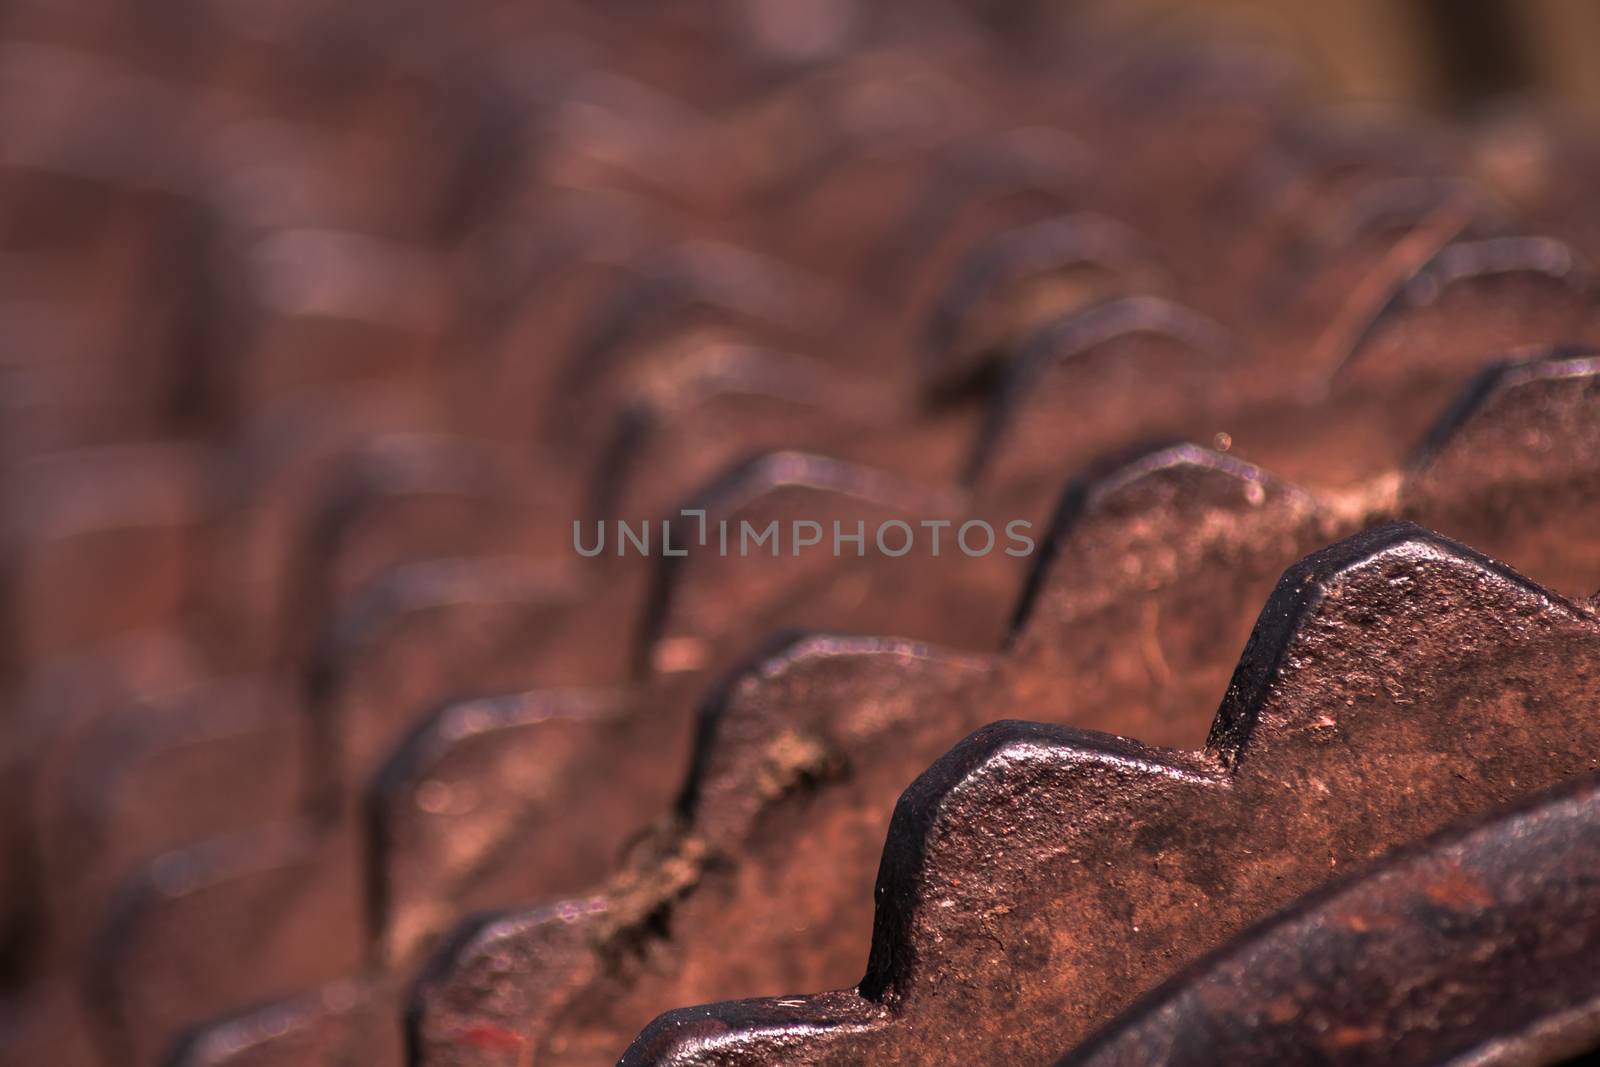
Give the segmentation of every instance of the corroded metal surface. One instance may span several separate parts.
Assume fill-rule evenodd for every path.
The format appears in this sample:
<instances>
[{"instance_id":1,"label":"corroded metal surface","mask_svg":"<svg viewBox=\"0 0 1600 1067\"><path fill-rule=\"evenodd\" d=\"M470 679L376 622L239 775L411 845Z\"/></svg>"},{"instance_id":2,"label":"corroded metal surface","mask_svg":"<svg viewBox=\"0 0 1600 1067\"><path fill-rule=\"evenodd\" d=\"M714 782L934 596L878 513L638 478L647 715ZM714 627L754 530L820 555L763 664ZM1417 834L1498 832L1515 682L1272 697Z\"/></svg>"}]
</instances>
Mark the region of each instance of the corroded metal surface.
<instances>
[{"instance_id":1,"label":"corroded metal surface","mask_svg":"<svg viewBox=\"0 0 1600 1067\"><path fill-rule=\"evenodd\" d=\"M1498 538L1500 546L1533 559L1539 537L1502 525L1500 506L1473 507L1490 478L1457 495L1411 477L1381 477L1362 499L1373 510L1347 515L1348 500L1320 501L1232 459L1191 445L1157 449L1071 488L1060 505L1048 552L1027 585L1007 654L985 662L905 641L800 638L730 677L704 709L677 842L584 896L470 929L449 960L450 976L425 982L418 1003L422 1041L446 1062L474 1062L472 1052L449 1052L454 1028L491 1025L542 1052L627 1037L617 1003L661 1004L751 989L791 990L855 976L883 823L902 783L995 708L1185 745L1203 737L1207 697L1227 683L1219 661L1246 641L1252 616L1279 566L1340 527L1359 527L1405 499L1416 513L1450 513L1459 531ZM1456 408L1407 470L1424 470L1452 455L1471 463L1476 439L1516 422L1510 407L1486 398L1518 396L1551 427L1563 424L1556 413L1592 405L1591 363L1561 355L1494 371ZM1580 556L1538 560L1555 576L1586 566L1581 553L1593 507L1562 508L1564 536L1543 540L1575 547ZM1567 447L1530 453L1552 457L1543 495L1567 483L1567 459L1589 448L1590 431L1578 430ZM601 964L625 940L642 937L648 965L619 970ZM735 942L713 935L732 914L745 934ZM664 940L638 918L619 927L614 911L665 924ZM819 872L807 857L826 847L831 861ZM1498 439L1495 453L1507 461L1520 452Z\"/></svg>"},{"instance_id":2,"label":"corroded metal surface","mask_svg":"<svg viewBox=\"0 0 1600 1067\"><path fill-rule=\"evenodd\" d=\"M1374 867L1317 893L1174 978L1061 1062L1063 1066L1247 1062L1399 1065L1483 1061L1559 1064L1580 1062L1600 1046L1600 975L1592 964L1600 926L1600 904L1593 893L1573 891L1591 881L1600 850L1600 778L1591 775L1502 813L1398 851Z\"/></svg>"},{"instance_id":3,"label":"corroded metal surface","mask_svg":"<svg viewBox=\"0 0 1600 1067\"><path fill-rule=\"evenodd\" d=\"M1379 528L1318 553L1287 571L1268 600L1201 751L1156 749L1111 736L1035 724L1002 723L980 730L935 763L901 798L889 829L876 885L876 916L867 974L854 993L685 1010L661 1018L636 1041L623 1062L958 1063L1005 1057L1046 1062L1167 972L1341 869L1465 814L1492 809L1525 788L1596 769L1592 740L1585 740L1599 627L1587 607L1565 601L1451 542L1404 525ZM1039 1020L1025 1029L973 1027L964 1022L1013 1014ZM1564 753L1550 751L1549 735L1578 738Z\"/></svg>"},{"instance_id":4,"label":"corroded metal surface","mask_svg":"<svg viewBox=\"0 0 1600 1067\"><path fill-rule=\"evenodd\" d=\"M1526 106L1473 123L1329 105L1286 55L1156 18L844 0L665 4L239 4L11 4L0 18L0 538L0 1060L86 1067L603 1066L625 1053L635 1062L1045 1062L1249 923L1290 930L1270 913L1353 865L1467 814L1492 836L1501 803L1590 767L1600 488L1593 133ZM1028 523L1030 551L967 553L958 530ZM782 530L782 550L721 551L721 526ZM1549 866L1539 882L1581 914L1593 887ZM903 554L873 537L898 523L917 535Z\"/></svg>"}]
</instances>

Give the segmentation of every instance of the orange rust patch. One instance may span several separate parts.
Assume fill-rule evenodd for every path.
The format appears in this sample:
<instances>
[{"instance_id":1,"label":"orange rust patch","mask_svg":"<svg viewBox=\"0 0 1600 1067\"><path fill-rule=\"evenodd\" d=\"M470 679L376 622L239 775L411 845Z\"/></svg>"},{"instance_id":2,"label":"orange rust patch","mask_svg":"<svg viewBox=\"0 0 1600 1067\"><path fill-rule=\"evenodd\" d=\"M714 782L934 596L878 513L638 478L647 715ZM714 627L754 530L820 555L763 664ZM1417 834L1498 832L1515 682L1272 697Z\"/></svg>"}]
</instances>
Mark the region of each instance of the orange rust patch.
<instances>
[{"instance_id":1,"label":"orange rust patch","mask_svg":"<svg viewBox=\"0 0 1600 1067\"><path fill-rule=\"evenodd\" d=\"M1494 905L1494 898L1479 881L1468 876L1457 869L1453 869L1435 879L1431 879L1425 888L1424 893L1428 900L1436 905L1458 911L1469 911L1485 909Z\"/></svg>"},{"instance_id":2,"label":"orange rust patch","mask_svg":"<svg viewBox=\"0 0 1600 1067\"><path fill-rule=\"evenodd\" d=\"M482 1049L491 1049L515 1053L522 1049L525 1043L523 1037L495 1024L484 1022L476 1022L463 1027L458 1034L461 1041Z\"/></svg>"},{"instance_id":3,"label":"orange rust patch","mask_svg":"<svg viewBox=\"0 0 1600 1067\"><path fill-rule=\"evenodd\" d=\"M1341 1026L1333 1030L1329 1036L1329 1042L1332 1048L1347 1048L1355 1046L1369 1044L1378 1040L1383 1036L1383 1028L1376 1026L1359 1027L1353 1026Z\"/></svg>"}]
</instances>

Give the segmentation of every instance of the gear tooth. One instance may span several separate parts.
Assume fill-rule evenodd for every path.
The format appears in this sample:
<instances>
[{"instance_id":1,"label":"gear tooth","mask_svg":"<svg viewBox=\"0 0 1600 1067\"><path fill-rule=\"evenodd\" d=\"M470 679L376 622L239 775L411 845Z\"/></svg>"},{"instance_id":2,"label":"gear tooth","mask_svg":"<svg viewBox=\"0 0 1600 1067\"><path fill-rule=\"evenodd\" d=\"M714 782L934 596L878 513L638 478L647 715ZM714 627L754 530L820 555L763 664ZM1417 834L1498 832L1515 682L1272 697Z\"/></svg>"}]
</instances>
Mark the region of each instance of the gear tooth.
<instances>
[{"instance_id":1,"label":"gear tooth","mask_svg":"<svg viewBox=\"0 0 1600 1067\"><path fill-rule=\"evenodd\" d=\"M1371 669L1402 672L1418 647L1434 648L1433 662L1418 664L1418 678L1445 672L1459 662L1446 634L1470 652L1497 641L1513 640L1525 625L1555 629L1579 619L1576 605L1465 546L1407 521L1395 521L1368 530L1319 551L1286 571L1264 608L1229 685L1207 746L1229 765L1241 759L1260 725L1271 720L1274 733L1308 712L1306 693L1325 706L1353 688L1345 685L1353 640Z\"/></svg>"},{"instance_id":2,"label":"gear tooth","mask_svg":"<svg viewBox=\"0 0 1600 1067\"><path fill-rule=\"evenodd\" d=\"M1108 288L1115 292L1129 285L1131 279L1160 277L1153 251L1127 225L1100 214L1078 212L1021 226L997 234L970 251L933 307L923 336L926 388L938 393L962 388L983 371L986 363L1020 339L989 336L995 328L982 320L996 317L992 303L1022 286L1076 270L1101 276L1098 286L1074 286L1064 282L1055 306L1068 308L1083 302L1085 287L1091 292ZM1015 353L1006 349L998 355L1009 360Z\"/></svg>"},{"instance_id":3,"label":"gear tooth","mask_svg":"<svg viewBox=\"0 0 1600 1067\"><path fill-rule=\"evenodd\" d=\"M628 1047L617 1067L688 1067L711 1060L734 1067L777 1062L794 1049L797 1030L805 1035L807 1062L849 1062L851 1039L878 1029L887 1023L890 1015L879 1005L847 992L796 998L776 997L727 1002L671 1011L656 1018ZM842 1059L829 1060L829 1047L838 1042Z\"/></svg>"},{"instance_id":4,"label":"gear tooth","mask_svg":"<svg viewBox=\"0 0 1600 1067\"><path fill-rule=\"evenodd\" d=\"M693 820L694 832L716 846L737 847L779 790L793 788L795 776L829 772L828 765L847 758L861 718L879 728L916 717L921 700L935 700L968 682L981 678L991 665L982 657L950 652L907 639L802 633L780 639L743 669L731 672L701 706L696 745L681 807Z\"/></svg>"},{"instance_id":5,"label":"gear tooth","mask_svg":"<svg viewBox=\"0 0 1600 1067\"><path fill-rule=\"evenodd\" d=\"M1074 458L1087 457L1111 441L1204 424L1225 407L1218 392L1238 372L1237 343L1223 327L1206 316L1164 298L1136 293L1088 303L1046 320L1020 341L988 403L983 423L965 465L967 481L1012 481L1035 472L1042 457L1048 457L1053 470ZM1068 421L1059 416L1068 409L1088 415Z\"/></svg>"},{"instance_id":6,"label":"gear tooth","mask_svg":"<svg viewBox=\"0 0 1600 1067\"><path fill-rule=\"evenodd\" d=\"M313 611L302 611L298 598L314 593L321 598L329 562L319 556L326 546L317 537L324 530L336 541L342 495L360 495L361 470L378 442L398 434L417 416L415 405L393 391L346 389L324 391L271 406L241 427L240 439L227 462L227 522L219 538L220 550L236 563L233 568L217 568L218 599L236 599L247 629L246 648L255 663L272 663L283 656L286 646L302 654L311 630L324 620Z\"/></svg>"},{"instance_id":7,"label":"gear tooth","mask_svg":"<svg viewBox=\"0 0 1600 1067\"><path fill-rule=\"evenodd\" d=\"M870 247L860 274L862 284L885 301L903 301L923 279L934 277L949 258L959 262L975 227L994 218L1003 224L1052 217L1069 212L1073 192L1086 184L1097 161L1093 149L1057 128L1032 126L957 142L935 161L910 205ZM978 230L980 243L993 227Z\"/></svg>"},{"instance_id":8,"label":"gear tooth","mask_svg":"<svg viewBox=\"0 0 1600 1067\"><path fill-rule=\"evenodd\" d=\"M326 627L313 662L309 697L315 751L321 760L318 785L333 810L344 811L392 747L433 707L464 692L510 690L553 676L544 646L564 623L575 592L569 579L539 574L511 557L423 559L392 568L363 587Z\"/></svg>"},{"instance_id":9,"label":"gear tooth","mask_svg":"<svg viewBox=\"0 0 1600 1067\"><path fill-rule=\"evenodd\" d=\"M1532 355L1498 361L1484 368L1462 390L1458 398L1432 428L1407 465L1413 477L1433 475L1443 482L1459 469L1471 466L1498 474L1508 458L1524 452L1534 463L1581 463L1584 454L1572 455L1567 451L1587 443L1581 435L1587 426L1566 413L1585 414L1593 407L1594 380L1600 376L1600 356L1590 347L1557 344ZM1571 434L1560 454L1553 455L1549 442L1517 436L1531 418L1542 416L1552 423L1551 432Z\"/></svg>"},{"instance_id":10,"label":"gear tooth","mask_svg":"<svg viewBox=\"0 0 1600 1067\"><path fill-rule=\"evenodd\" d=\"M264 1005L218 1020L188 1034L173 1050L166 1067L269 1067L291 1063L343 1063L355 1056L371 1057L374 1062L400 1062L403 1056L393 1019L398 1010L384 984L365 977L335 981L308 993Z\"/></svg>"},{"instance_id":11,"label":"gear tooth","mask_svg":"<svg viewBox=\"0 0 1600 1067\"><path fill-rule=\"evenodd\" d=\"M1090 612L1116 600L1166 586L1205 556L1233 561L1246 552L1258 556L1264 545L1281 542L1292 556L1296 547L1309 544L1319 527L1320 505L1310 494L1277 479L1259 467L1194 444L1179 442L1116 457L1068 484L1061 497L1024 586L1014 617L1011 638L1019 653L1030 645L1064 645L1065 630Z\"/></svg>"},{"instance_id":12,"label":"gear tooth","mask_svg":"<svg viewBox=\"0 0 1600 1067\"><path fill-rule=\"evenodd\" d=\"M734 338L694 338L667 351L618 384L614 404L593 404L595 422L608 426L608 438L593 441L597 459L590 486L587 512L593 519L658 515L691 493L726 464L764 449L820 446L867 434L867 428L895 408L898 397L873 377Z\"/></svg>"},{"instance_id":13,"label":"gear tooth","mask_svg":"<svg viewBox=\"0 0 1600 1067\"><path fill-rule=\"evenodd\" d=\"M93 951L87 999L97 1018L97 1038L105 1049L154 1061L193 1022L261 998L270 988L305 989L326 978L357 972L361 960L359 896L353 851L309 826L281 824L195 845L162 856L131 877L105 919ZM225 974L196 965L219 945L256 946L247 965Z\"/></svg>"},{"instance_id":14,"label":"gear tooth","mask_svg":"<svg viewBox=\"0 0 1600 1067\"><path fill-rule=\"evenodd\" d=\"M571 806L599 808L613 792L577 773L591 752L605 747L603 732L627 707L619 695L584 691L541 691L450 703L418 725L379 772L369 793L369 909L380 956L387 967L404 973L453 916L480 909L484 900L519 901L586 884L602 876L623 842L587 827L577 830L559 813ZM636 821L620 815L607 821L619 829Z\"/></svg>"},{"instance_id":15,"label":"gear tooth","mask_svg":"<svg viewBox=\"0 0 1600 1067\"><path fill-rule=\"evenodd\" d=\"M484 444L467 438L431 433L391 432L367 442L345 460L322 501L312 531L318 549L326 549L351 536L346 528L378 522L372 514L417 498L426 503L438 498L449 501L464 500L491 509L503 494L506 487L492 455Z\"/></svg>"},{"instance_id":16,"label":"gear tooth","mask_svg":"<svg viewBox=\"0 0 1600 1067\"><path fill-rule=\"evenodd\" d=\"M712 323L746 327L760 338L781 345L807 334L807 317L817 315L823 300L816 284L798 279L793 271L760 254L716 242L690 241L667 249L639 271L590 322L580 336L563 370L561 393L569 404L573 397L583 398L608 377L616 374L639 356L635 349L646 344L662 330L698 315Z\"/></svg>"},{"instance_id":17,"label":"gear tooth","mask_svg":"<svg viewBox=\"0 0 1600 1067\"><path fill-rule=\"evenodd\" d=\"M1136 488L1166 496L1175 505L1207 509L1224 508L1245 513L1277 498L1305 499L1306 493L1278 479L1260 467L1188 441L1157 448L1095 478L1087 487L1087 506L1105 508L1116 506ZM1253 487L1261 488L1260 495L1249 491Z\"/></svg>"},{"instance_id":18,"label":"gear tooth","mask_svg":"<svg viewBox=\"0 0 1600 1067\"><path fill-rule=\"evenodd\" d=\"M124 445L85 449L36 458L7 472L10 481L7 529L11 637L5 654L13 668L27 668L77 649L166 626L198 592L204 575L196 558L218 510L199 449L176 445ZM115 610L107 610L74 585L88 575L114 582Z\"/></svg>"},{"instance_id":19,"label":"gear tooth","mask_svg":"<svg viewBox=\"0 0 1600 1067\"><path fill-rule=\"evenodd\" d=\"M555 1021L563 1017L583 977L592 976L606 964L596 948L602 930L613 921L604 898L571 898L517 913L479 916L463 920L431 959L407 994L406 1037L412 1060L420 1067L464 1067L536 1045ZM516 975L517 982L507 985L505 976Z\"/></svg>"},{"instance_id":20,"label":"gear tooth","mask_svg":"<svg viewBox=\"0 0 1600 1067\"><path fill-rule=\"evenodd\" d=\"M872 951L860 991L867 1000L894 1002L925 996L946 982L961 982L962 961L946 959L938 946L980 933L986 919L973 898L1035 859L1071 836L1074 825L1091 823L1139 798L1146 803L1202 797L1196 790L1211 781L1212 769L1204 762L1152 749L1123 738L1030 722L1001 721L982 728L947 753L906 790L895 807L876 887L877 910ZM1007 843L1003 853L994 847L1001 839Z\"/></svg>"},{"instance_id":21,"label":"gear tooth","mask_svg":"<svg viewBox=\"0 0 1600 1067\"><path fill-rule=\"evenodd\" d=\"M58 748L64 778L34 781L32 823L41 846L38 862L49 892L51 922L75 925L91 922L109 906L108 896L129 868L198 840L291 817L302 803L308 782L300 709L277 678L244 676L218 680L186 679L172 689L158 684L141 693L138 683L113 687L104 695L114 705L129 698L142 703L140 716L100 716L60 694L43 700L64 721ZM195 805L194 795L211 796L207 805ZM100 663L101 670L117 671L114 663Z\"/></svg>"},{"instance_id":22,"label":"gear tooth","mask_svg":"<svg viewBox=\"0 0 1600 1067\"><path fill-rule=\"evenodd\" d=\"M1502 559L1516 560L1519 568L1543 583L1567 593L1588 593L1596 583L1596 568L1560 548L1584 541L1600 519L1600 483L1594 474L1600 449L1600 386L1596 386L1600 362L1588 348L1559 345L1528 357L1503 361L1483 370L1440 420L1402 473L1398 509Z\"/></svg>"},{"instance_id":23,"label":"gear tooth","mask_svg":"<svg viewBox=\"0 0 1600 1067\"><path fill-rule=\"evenodd\" d=\"M756 612L761 602L782 601L785 589L798 596L825 571L841 574L857 563L883 560L874 541L879 524L895 521L909 529L916 558L895 561L897 571L908 571L926 560L927 550L917 547L915 523L931 517L946 521L945 542L952 540L966 502L959 494L920 487L874 468L805 452L764 453L732 468L691 499L683 511L704 511L706 542L699 544L700 517L681 513L670 520L674 552L654 559L650 594L641 624L636 671L647 675L667 644L695 649L704 645L734 603ZM797 547L793 521L800 513L829 515L848 534L860 523L865 539L854 557L843 547L844 563L832 554L832 530L819 528L817 545L807 551ZM949 615L924 617L927 624L954 623L968 634L998 631L999 623ZM807 624L827 624L827 588L823 587L820 606L807 605ZM765 567L764 578L751 576L752 557ZM728 666L696 660L696 668ZM943 569L946 579L961 577L950 568ZM725 522L728 540L725 554L721 539ZM911 613L898 610L895 618L908 618ZM812 502L802 510L796 500Z\"/></svg>"},{"instance_id":24,"label":"gear tooth","mask_svg":"<svg viewBox=\"0 0 1600 1067\"><path fill-rule=\"evenodd\" d=\"M1582 255L1560 240L1543 237L1498 237L1475 240L1457 239L1468 215L1445 208L1440 211L1441 239L1422 256L1402 257L1381 299L1373 301L1365 318L1348 317L1348 331L1339 336L1338 357L1328 376L1338 390L1359 389L1357 383L1432 376L1459 371L1494 355L1488 344L1502 351L1519 345L1589 338L1595 329L1591 292L1593 271ZM1400 331L1409 317L1454 304L1450 297L1471 287L1488 291L1479 301L1462 309L1448 327L1454 344L1439 351L1402 338L1398 354L1386 360L1372 353L1383 344L1383 334ZM1495 287L1517 286L1511 312L1500 315L1511 323L1486 320L1506 304L1492 292ZM1482 330L1470 330L1466 325L1475 313L1487 317Z\"/></svg>"},{"instance_id":25,"label":"gear tooth","mask_svg":"<svg viewBox=\"0 0 1600 1067\"><path fill-rule=\"evenodd\" d=\"M300 645L313 641L328 618L337 616L361 588L391 568L417 558L514 551L516 522L497 467L481 444L437 435L395 433L379 437L346 458L308 517L308 528L293 549L288 579L295 592L283 642L294 654L306 654Z\"/></svg>"}]
</instances>

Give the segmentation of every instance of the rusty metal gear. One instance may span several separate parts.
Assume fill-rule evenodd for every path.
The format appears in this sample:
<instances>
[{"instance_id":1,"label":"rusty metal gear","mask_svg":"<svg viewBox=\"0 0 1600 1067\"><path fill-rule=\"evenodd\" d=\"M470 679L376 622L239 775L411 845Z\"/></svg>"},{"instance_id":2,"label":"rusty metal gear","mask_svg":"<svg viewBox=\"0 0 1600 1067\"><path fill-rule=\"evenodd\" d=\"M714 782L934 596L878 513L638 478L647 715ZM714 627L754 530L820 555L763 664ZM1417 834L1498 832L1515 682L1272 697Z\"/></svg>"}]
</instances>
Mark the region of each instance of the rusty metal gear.
<instances>
[{"instance_id":1,"label":"rusty metal gear","mask_svg":"<svg viewBox=\"0 0 1600 1067\"><path fill-rule=\"evenodd\" d=\"M597 1067L604 1064L1446 1062L1479 1055L1548 1063L1592 1053L1596 707L1600 691L1600 316L1594 132L1526 104L1465 120L1328 103L1286 53L1151 16L825 0L661 4L106 4L11 4L0 17L0 488L5 504L0 650L0 1061L82 1067Z\"/></svg>"}]
</instances>

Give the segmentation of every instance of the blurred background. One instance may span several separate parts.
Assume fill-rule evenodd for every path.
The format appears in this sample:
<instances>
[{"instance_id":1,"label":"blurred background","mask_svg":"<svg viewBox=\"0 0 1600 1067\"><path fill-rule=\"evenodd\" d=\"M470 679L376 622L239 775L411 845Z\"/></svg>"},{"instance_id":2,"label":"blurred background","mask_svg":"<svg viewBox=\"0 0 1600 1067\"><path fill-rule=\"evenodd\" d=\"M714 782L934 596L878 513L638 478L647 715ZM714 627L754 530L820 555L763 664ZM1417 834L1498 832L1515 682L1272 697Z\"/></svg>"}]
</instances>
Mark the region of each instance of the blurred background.
<instances>
[{"instance_id":1,"label":"blurred background","mask_svg":"<svg viewBox=\"0 0 1600 1067\"><path fill-rule=\"evenodd\" d=\"M1125 16L1189 19L1215 26L1222 22L1275 41L1321 72L1340 95L1463 111L1503 104L1508 97L1591 114L1600 106L1600 69L1594 59L1600 32L1600 9L1585 0L1406 0L1356 0L1335 4L1303 4L1274 0L1128 0L1124 3L1030 5L1022 17L1051 21L1080 16L1088 7ZM996 15L1023 10L1022 5L993 4Z\"/></svg>"}]
</instances>

